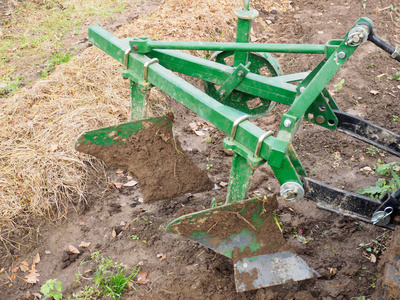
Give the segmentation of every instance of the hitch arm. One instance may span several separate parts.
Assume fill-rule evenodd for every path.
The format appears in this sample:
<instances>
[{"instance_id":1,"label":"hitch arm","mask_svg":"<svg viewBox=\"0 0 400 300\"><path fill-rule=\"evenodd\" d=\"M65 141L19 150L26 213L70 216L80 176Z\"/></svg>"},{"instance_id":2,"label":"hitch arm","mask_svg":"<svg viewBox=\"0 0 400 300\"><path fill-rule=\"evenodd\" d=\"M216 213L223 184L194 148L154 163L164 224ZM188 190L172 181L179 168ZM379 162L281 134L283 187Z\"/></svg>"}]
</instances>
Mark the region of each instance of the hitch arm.
<instances>
[{"instance_id":1,"label":"hitch arm","mask_svg":"<svg viewBox=\"0 0 400 300\"><path fill-rule=\"evenodd\" d=\"M376 45L382 49L386 52L390 54L391 57L400 62L400 48L399 46L395 47L391 45L382 39L375 35L375 34L372 28L370 29L370 33L368 37L368 40L372 42Z\"/></svg>"}]
</instances>

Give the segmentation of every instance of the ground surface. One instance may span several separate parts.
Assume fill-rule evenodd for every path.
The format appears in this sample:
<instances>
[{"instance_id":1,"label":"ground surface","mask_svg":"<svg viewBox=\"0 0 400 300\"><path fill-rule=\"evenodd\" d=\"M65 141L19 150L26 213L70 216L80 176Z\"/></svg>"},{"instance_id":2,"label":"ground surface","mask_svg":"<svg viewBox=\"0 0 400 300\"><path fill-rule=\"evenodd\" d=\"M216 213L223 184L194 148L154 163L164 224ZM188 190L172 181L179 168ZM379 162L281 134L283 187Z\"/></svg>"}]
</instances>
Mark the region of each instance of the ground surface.
<instances>
[{"instance_id":1,"label":"ground surface","mask_svg":"<svg viewBox=\"0 0 400 300\"><path fill-rule=\"evenodd\" d=\"M150 204L144 203L139 186L112 188L106 183L117 182L125 183L131 180L128 173L109 168L106 182L93 178L91 188L87 192L89 204L84 211L78 214L71 213L69 220L56 226L44 225L37 228L41 236L37 247L23 257L16 255L13 264L17 265L23 260L29 260L38 252L42 259L37 265L41 284L51 277L62 281L65 296L78 291L87 283L75 283L76 274L85 270L79 263L84 259L90 259L90 253L96 251L124 263L131 268L138 264L147 272L150 280L146 285L135 284L137 289L125 293L121 299L357 299L361 296L374 299L376 281L383 274L377 269L381 252L378 246L374 258L359 244L385 244L392 233L365 223L317 209L314 203L306 200L290 205L279 199L278 213L283 224L284 236L300 256L313 268L321 274L321 278L236 294L231 260L181 236L165 233L164 228L183 208L187 212L209 208L212 197L224 197L227 190L221 182L228 182L231 157L224 152L222 146L223 135L185 108L171 101L176 119L174 130L176 136L198 166L207 172L217 189L192 195L187 195ZM390 6L388 1L349 2L343 1L296 1L291 12L274 14L259 7L260 17L272 21L268 33L255 28L255 34L261 42L288 43L323 43L330 39L342 37L355 23L360 16L367 16L374 21L376 33L393 44L400 39L400 29L391 21L400 14L390 9L378 10ZM387 79L400 69L399 65L372 44L364 44L349 60L329 85L332 91L334 85L345 79L343 86L334 96L342 110L355 114L400 134L399 121L393 121L400 113L397 103L400 93L400 81ZM337 132L332 132L316 126L304 125L298 131L294 144L310 177L331 185L351 191L374 184L379 176L363 174L360 169L366 166L373 166L380 159L387 163L397 160L389 155L367 152L368 146ZM25 274L19 272L11 287L3 272L0 299L23 299L28 292L33 293L39 290L40 284L28 285L21 280ZM278 191L278 184L269 168L262 166L255 172L250 192L268 193ZM316 65L321 58L287 55L277 55L285 73L308 70ZM277 128L284 107L278 105L270 115L255 121L263 129ZM76 261L64 259L69 245L78 246L82 241L91 242L89 248L79 248L83 253ZM206 136L199 137L189 128L191 122L198 122Z\"/></svg>"}]
</instances>

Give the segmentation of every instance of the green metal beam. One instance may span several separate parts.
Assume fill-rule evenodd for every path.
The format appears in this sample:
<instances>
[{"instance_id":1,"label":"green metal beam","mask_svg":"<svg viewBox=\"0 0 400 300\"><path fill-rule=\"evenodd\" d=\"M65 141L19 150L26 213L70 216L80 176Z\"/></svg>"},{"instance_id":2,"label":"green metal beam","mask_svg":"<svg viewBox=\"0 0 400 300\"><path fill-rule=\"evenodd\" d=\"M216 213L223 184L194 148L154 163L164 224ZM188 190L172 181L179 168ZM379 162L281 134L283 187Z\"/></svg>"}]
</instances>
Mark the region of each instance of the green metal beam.
<instances>
[{"instance_id":1,"label":"green metal beam","mask_svg":"<svg viewBox=\"0 0 400 300\"><path fill-rule=\"evenodd\" d=\"M251 43L230 43L208 42L184 42L162 41L153 41L149 38L133 38L130 42L131 46L136 46L137 50L133 52L144 54L156 49L185 50L194 50L217 51L231 51L254 52L284 53L293 53L316 54L327 54L327 45L311 44L271 44L265 43L261 44Z\"/></svg>"}]
</instances>

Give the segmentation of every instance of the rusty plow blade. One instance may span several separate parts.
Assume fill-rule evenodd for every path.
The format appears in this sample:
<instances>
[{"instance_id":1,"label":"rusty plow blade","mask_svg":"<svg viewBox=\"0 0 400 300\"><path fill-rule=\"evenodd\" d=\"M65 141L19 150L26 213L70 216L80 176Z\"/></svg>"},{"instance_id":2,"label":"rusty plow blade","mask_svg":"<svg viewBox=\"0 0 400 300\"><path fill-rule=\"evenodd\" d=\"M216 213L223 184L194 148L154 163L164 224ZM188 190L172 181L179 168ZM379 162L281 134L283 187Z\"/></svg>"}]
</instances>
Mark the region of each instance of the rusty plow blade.
<instances>
[{"instance_id":1,"label":"rusty plow blade","mask_svg":"<svg viewBox=\"0 0 400 300\"><path fill-rule=\"evenodd\" d=\"M165 229L169 232L176 233L188 237L233 260L236 289L240 292L271 286L283 284L287 282L304 280L320 276L317 272L308 266L306 262L296 254L291 247L284 239L274 214L277 204L275 195L274 197L255 198L216 207L182 216L172 221Z\"/></svg>"}]
</instances>

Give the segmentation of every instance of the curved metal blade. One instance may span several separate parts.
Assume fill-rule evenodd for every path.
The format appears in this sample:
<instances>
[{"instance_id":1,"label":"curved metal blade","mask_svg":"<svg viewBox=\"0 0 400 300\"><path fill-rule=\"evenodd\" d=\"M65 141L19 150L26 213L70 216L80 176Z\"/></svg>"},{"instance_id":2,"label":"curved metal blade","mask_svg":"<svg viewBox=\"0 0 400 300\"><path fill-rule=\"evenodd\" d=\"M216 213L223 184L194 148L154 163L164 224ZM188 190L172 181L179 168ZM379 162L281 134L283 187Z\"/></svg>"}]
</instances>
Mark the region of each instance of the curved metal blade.
<instances>
[{"instance_id":1,"label":"curved metal blade","mask_svg":"<svg viewBox=\"0 0 400 300\"><path fill-rule=\"evenodd\" d=\"M276 209L276 200L267 203L259 199L255 198L217 207L183 216L171 222L167 227L167 231L184 235L233 260L235 273L235 280L237 291L244 291L281 284L291 281L297 281L311 278L319 275L316 271L309 267L304 260L294 253L290 246L286 244L272 214L273 210ZM234 218L238 226L231 226L232 222L227 222L226 218ZM238 231L235 227L239 227Z\"/></svg>"},{"instance_id":2,"label":"curved metal blade","mask_svg":"<svg viewBox=\"0 0 400 300\"><path fill-rule=\"evenodd\" d=\"M362 141L374 146L387 152L400 157L400 135L399 135L377 125L363 119L347 113L337 110L333 110L338 119L337 129L342 132Z\"/></svg>"}]
</instances>

